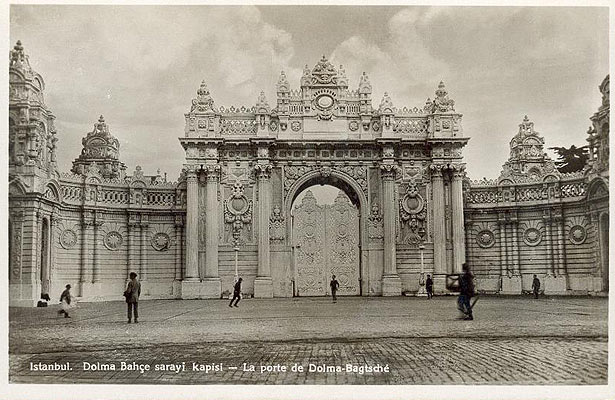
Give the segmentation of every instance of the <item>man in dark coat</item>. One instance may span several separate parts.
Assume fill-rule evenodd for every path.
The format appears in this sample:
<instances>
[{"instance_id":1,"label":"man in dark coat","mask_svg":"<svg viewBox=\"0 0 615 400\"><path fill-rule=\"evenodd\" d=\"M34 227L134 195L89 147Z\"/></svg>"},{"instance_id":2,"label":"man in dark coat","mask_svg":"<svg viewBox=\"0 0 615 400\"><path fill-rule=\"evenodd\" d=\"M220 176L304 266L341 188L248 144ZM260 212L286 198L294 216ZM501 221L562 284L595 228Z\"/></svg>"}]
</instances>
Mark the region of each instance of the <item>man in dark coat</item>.
<instances>
[{"instance_id":1,"label":"man in dark coat","mask_svg":"<svg viewBox=\"0 0 615 400\"><path fill-rule=\"evenodd\" d=\"M473 276L469 270L469 267L464 263L462 267L463 273L459 278L459 284L460 294L458 300L458 307L465 315L464 320L473 320L473 316L472 309L470 302L471 297L475 295L474 289Z\"/></svg>"},{"instance_id":2,"label":"man in dark coat","mask_svg":"<svg viewBox=\"0 0 615 400\"><path fill-rule=\"evenodd\" d=\"M138 324L138 298L139 300L141 286L139 281L136 279L138 275L134 272L130 272L130 277L125 294L127 305L127 309L128 323L131 323L133 311L134 309L134 322Z\"/></svg>"},{"instance_id":3,"label":"man in dark coat","mask_svg":"<svg viewBox=\"0 0 615 400\"><path fill-rule=\"evenodd\" d=\"M534 274L532 286L533 292L536 299L538 298L540 286L540 282L536 274Z\"/></svg>"},{"instance_id":4,"label":"man in dark coat","mask_svg":"<svg viewBox=\"0 0 615 400\"><path fill-rule=\"evenodd\" d=\"M238 305L237 305L241 298L240 296L241 292L241 288L242 278L239 278L235 284L234 286L234 290L233 297L230 303L229 302L229 307L233 307L233 301L235 301L234 307L238 307Z\"/></svg>"},{"instance_id":5,"label":"man in dark coat","mask_svg":"<svg viewBox=\"0 0 615 400\"><path fill-rule=\"evenodd\" d=\"M332 275L332 279L330 283L331 292L333 300L333 302L336 302L337 300L336 294L339 287L339 283L336 279L336 275Z\"/></svg>"},{"instance_id":6,"label":"man in dark coat","mask_svg":"<svg viewBox=\"0 0 615 400\"><path fill-rule=\"evenodd\" d=\"M433 281L430 275L427 275L426 284L425 282L427 294L428 295L428 299L431 299L433 296Z\"/></svg>"},{"instance_id":7,"label":"man in dark coat","mask_svg":"<svg viewBox=\"0 0 615 400\"><path fill-rule=\"evenodd\" d=\"M59 315L64 314L65 319L66 318L71 318L68 312L69 309L71 308L72 296L70 292L71 286L70 284L67 284L65 289L61 294L60 300L61 304L61 308L58 312Z\"/></svg>"}]
</instances>

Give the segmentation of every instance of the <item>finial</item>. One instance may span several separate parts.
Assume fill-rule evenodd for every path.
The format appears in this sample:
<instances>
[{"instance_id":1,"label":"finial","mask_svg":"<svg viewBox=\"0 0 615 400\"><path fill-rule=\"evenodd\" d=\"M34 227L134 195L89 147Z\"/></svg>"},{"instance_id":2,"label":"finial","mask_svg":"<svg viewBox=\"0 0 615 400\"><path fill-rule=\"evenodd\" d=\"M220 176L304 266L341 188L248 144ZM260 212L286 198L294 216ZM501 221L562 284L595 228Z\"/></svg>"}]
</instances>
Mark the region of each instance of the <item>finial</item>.
<instances>
[{"instance_id":1,"label":"finial","mask_svg":"<svg viewBox=\"0 0 615 400\"><path fill-rule=\"evenodd\" d=\"M436 91L435 92L436 96L439 97L445 97L448 93L446 90L445 85L442 80L440 82Z\"/></svg>"},{"instance_id":2,"label":"finial","mask_svg":"<svg viewBox=\"0 0 615 400\"><path fill-rule=\"evenodd\" d=\"M23 50L22 42L19 40L17 40L16 45L14 47L15 50L19 51Z\"/></svg>"},{"instance_id":3,"label":"finial","mask_svg":"<svg viewBox=\"0 0 615 400\"><path fill-rule=\"evenodd\" d=\"M104 123L105 121L104 117L102 116L104 115L100 115L98 122L100 123Z\"/></svg>"}]
</instances>

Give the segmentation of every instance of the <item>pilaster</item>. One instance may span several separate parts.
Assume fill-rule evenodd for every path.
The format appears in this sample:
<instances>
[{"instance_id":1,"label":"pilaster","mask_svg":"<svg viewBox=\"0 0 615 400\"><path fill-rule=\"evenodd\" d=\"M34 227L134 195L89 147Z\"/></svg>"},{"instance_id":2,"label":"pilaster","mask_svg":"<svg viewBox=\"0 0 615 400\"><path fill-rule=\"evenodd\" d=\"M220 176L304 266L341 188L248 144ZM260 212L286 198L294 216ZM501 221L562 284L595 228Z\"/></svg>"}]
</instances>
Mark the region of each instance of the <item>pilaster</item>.
<instances>
[{"instance_id":1,"label":"pilaster","mask_svg":"<svg viewBox=\"0 0 615 400\"><path fill-rule=\"evenodd\" d=\"M271 276L270 255L269 221L271 206L271 184L270 180L271 166L266 160L259 160L259 162L255 167L258 184L258 272L254 284L254 297L269 298L273 298L273 284ZM259 148L259 153L264 153L268 148L263 149Z\"/></svg>"},{"instance_id":2,"label":"pilaster","mask_svg":"<svg viewBox=\"0 0 615 400\"><path fill-rule=\"evenodd\" d=\"M395 212L395 181L396 175L400 172L400 168L390 160L385 160L381 166L381 173L383 184L383 206L384 254L382 286L382 290L383 296L397 296L401 295L401 280L396 269L396 235ZM385 148L383 151L384 156L393 154L393 148Z\"/></svg>"},{"instance_id":3,"label":"pilaster","mask_svg":"<svg viewBox=\"0 0 615 400\"><path fill-rule=\"evenodd\" d=\"M445 291L445 276L447 272L445 232L444 195L443 170L444 166L439 164L431 164L431 178L433 198L433 229L434 251L434 292L439 292L441 293Z\"/></svg>"},{"instance_id":4,"label":"pilaster","mask_svg":"<svg viewBox=\"0 0 615 400\"><path fill-rule=\"evenodd\" d=\"M186 219L186 266L184 276L184 281L199 281L198 268L198 182L196 166L189 164L186 168L187 206Z\"/></svg>"},{"instance_id":5,"label":"pilaster","mask_svg":"<svg viewBox=\"0 0 615 400\"><path fill-rule=\"evenodd\" d=\"M453 246L453 273L457 274L462 272L462 266L465 262L465 237L464 226L463 203L462 180L465 174L465 165L454 165L452 172L452 181L451 186L452 194L451 198L452 202Z\"/></svg>"}]
</instances>

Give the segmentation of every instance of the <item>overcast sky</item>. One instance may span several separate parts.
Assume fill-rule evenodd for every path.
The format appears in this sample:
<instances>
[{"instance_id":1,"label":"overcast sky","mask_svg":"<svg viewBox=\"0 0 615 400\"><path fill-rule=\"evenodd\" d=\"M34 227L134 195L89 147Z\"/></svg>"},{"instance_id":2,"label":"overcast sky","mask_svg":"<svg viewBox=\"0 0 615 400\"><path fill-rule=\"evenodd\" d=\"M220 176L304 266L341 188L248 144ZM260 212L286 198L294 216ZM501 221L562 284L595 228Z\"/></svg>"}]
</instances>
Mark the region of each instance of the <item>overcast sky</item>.
<instances>
[{"instance_id":1,"label":"overcast sky","mask_svg":"<svg viewBox=\"0 0 615 400\"><path fill-rule=\"evenodd\" d=\"M33 67L46 80L46 102L57 118L59 164L62 171L68 171L81 150L81 140L103 113L113 135L121 141L120 154L130 173L140 164L148 175L160 168L176 180L185 156L177 138L183 135L185 116L201 80L206 79L216 105L254 106L260 90L264 90L271 105L275 103L275 85L281 69L286 71L292 87L297 88L303 65L314 66L323 54L345 67L352 89L357 87L361 71L367 71L373 86L373 105L377 107L386 90L396 106L422 106L442 79L463 118L464 133L471 138L464 152L470 178L497 178L509 152L508 144L526 113L550 146L584 145L590 116L600 104L599 85L608 72L608 8L575 7L417 7L267 6L263 7L179 6L70 6L11 5L10 12L10 44L21 39Z\"/></svg>"}]
</instances>

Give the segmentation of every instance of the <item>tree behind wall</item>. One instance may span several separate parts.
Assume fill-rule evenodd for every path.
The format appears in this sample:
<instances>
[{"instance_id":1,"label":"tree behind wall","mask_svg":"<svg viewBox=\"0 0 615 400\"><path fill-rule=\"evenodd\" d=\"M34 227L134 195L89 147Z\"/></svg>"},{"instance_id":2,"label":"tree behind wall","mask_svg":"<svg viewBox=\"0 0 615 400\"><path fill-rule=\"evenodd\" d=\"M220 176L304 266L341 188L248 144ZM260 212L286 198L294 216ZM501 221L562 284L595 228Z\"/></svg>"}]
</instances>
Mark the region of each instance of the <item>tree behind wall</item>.
<instances>
[{"instance_id":1,"label":"tree behind wall","mask_svg":"<svg viewBox=\"0 0 615 400\"><path fill-rule=\"evenodd\" d=\"M555 162L559 172L564 173L577 172L583 170L588 160L588 145L578 147L571 145L570 148L562 147L549 147L557 153L558 158Z\"/></svg>"}]
</instances>

